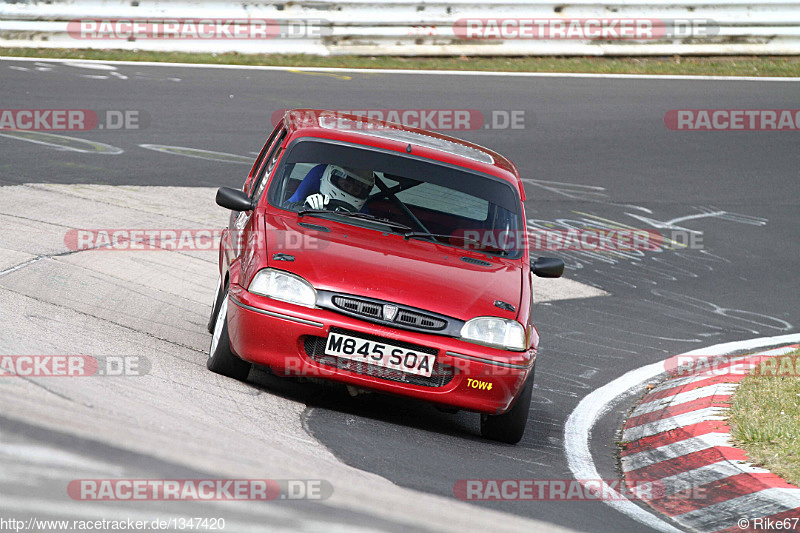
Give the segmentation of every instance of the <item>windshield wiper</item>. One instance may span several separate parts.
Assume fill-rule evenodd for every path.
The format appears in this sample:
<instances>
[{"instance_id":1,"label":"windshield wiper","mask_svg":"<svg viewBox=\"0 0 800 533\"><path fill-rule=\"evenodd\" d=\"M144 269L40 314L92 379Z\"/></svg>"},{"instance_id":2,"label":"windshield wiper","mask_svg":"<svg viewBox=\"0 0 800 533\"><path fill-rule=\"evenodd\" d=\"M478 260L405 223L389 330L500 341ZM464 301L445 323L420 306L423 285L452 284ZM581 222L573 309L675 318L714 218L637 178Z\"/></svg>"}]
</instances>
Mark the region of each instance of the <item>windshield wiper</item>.
<instances>
[{"instance_id":1,"label":"windshield wiper","mask_svg":"<svg viewBox=\"0 0 800 533\"><path fill-rule=\"evenodd\" d=\"M478 246L475 248L467 248L465 249L496 253L502 255L508 255L510 251L492 245L486 244L474 239L456 235L436 234L425 232L410 232L403 235L404 239L408 240L412 238L430 238L439 241L444 240L448 240L447 245L450 239L459 239L463 241L465 245L468 243Z\"/></svg>"},{"instance_id":2,"label":"windshield wiper","mask_svg":"<svg viewBox=\"0 0 800 533\"><path fill-rule=\"evenodd\" d=\"M297 213L299 217L301 217L307 215L311 215L327 213L331 213L332 212L327 210L321 209L312 209L308 208L310 209L303 209L299 211Z\"/></svg>"},{"instance_id":3,"label":"windshield wiper","mask_svg":"<svg viewBox=\"0 0 800 533\"><path fill-rule=\"evenodd\" d=\"M366 220L389 226L401 230L411 230L412 228L404 224L392 221L388 219L365 213L342 211L335 211L320 209L303 209L298 212L298 216L310 215L314 216L316 215L329 214L338 215L346 217Z\"/></svg>"},{"instance_id":4,"label":"windshield wiper","mask_svg":"<svg viewBox=\"0 0 800 533\"><path fill-rule=\"evenodd\" d=\"M342 211L334 211L334 213L344 216L372 221L391 226L391 227L403 230L411 230L414 229L404 224L392 221L388 219L365 213L357 213Z\"/></svg>"}]
</instances>

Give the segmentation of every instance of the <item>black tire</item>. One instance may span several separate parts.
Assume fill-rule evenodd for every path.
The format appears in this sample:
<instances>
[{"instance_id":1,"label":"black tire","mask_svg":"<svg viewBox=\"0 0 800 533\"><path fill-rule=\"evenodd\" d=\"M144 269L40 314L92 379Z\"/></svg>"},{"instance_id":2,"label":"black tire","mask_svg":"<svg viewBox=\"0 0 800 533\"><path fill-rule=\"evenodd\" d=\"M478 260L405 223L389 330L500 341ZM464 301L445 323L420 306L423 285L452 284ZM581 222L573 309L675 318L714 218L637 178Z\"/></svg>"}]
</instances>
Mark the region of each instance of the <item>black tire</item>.
<instances>
[{"instance_id":1,"label":"black tire","mask_svg":"<svg viewBox=\"0 0 800 533\"><path fill-rule=\"evenodd\" d=\"M480 427L482 437L510 444L517 444L522 438L526 428L532 395L534 376L532 371L520 395L510 410L501 415L490 415L482 414Z\"/></svg>"},{"instance_id":2,"label":"black tire","mask_svg":"<svg viewBox=\"0 0 800 533\"><path fill-rule=\"evenodd\" d=\"M228 332L227 314L228 298L227 287L223 292L223 298L217 314L212 333L212 338L209 350L209 357L207 361L207 368L215 373L241 381L246 381L252 365L236 356L231 350ZM216 334L219 329L219 335Z\"/></svg>"},{"instance_id":3,"label":"black tire","mask_svg":"<svg viewBox=\"0 0 800 533\"><path fill-rule=\"evenodd\" d=\"M208 332L213 334L215 322L216 322L218 312L221 304L223 293L222 278L220 277L212 305L211 310L210 317L208 322L207 327Z\"/></svg>"}]
</instances>

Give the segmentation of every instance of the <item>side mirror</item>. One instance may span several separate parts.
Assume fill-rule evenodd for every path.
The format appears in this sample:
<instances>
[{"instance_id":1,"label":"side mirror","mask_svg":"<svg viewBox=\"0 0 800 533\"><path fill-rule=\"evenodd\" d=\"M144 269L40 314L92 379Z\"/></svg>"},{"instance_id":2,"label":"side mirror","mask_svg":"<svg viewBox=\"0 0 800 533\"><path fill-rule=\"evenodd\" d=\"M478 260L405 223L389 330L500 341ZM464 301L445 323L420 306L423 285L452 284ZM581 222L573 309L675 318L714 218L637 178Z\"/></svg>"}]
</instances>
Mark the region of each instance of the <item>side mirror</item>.
<instances>
[{"instance_id":1,"label":"side mirror","mask_svg":"<svg viewBox=\"0 0 800 533\"><path fill-rule=\"evenodd\" d=\"M564 260L548 257L541 257L534 262L532 266L532 271L536 276L546 278L557 278L562 276L565 266Z\"/></svg>"},{"instance_id":2,"label":"side mirror","mask_svg":"<svg viewBox=\"0 0 800 533\"><path fill-rule=\"evenodd\" d=\"M240 212L247 211L251 211L254 207L251 200L247 194L241 190L227 187L220 187L216 194L216 203L220 206L231 210Z\"/></svg>"}]
</instances>

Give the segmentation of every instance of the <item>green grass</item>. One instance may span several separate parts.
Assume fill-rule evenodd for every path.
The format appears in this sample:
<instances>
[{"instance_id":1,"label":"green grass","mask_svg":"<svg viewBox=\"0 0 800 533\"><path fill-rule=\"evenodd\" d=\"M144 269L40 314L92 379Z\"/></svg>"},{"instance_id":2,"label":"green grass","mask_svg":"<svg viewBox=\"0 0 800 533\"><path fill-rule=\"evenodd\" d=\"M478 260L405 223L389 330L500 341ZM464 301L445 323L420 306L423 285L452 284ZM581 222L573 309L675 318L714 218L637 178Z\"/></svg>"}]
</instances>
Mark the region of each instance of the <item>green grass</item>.
<instances>
[{"instance_id":1,"label":"green grass","mask_svg":"<svg viewBox=\"0 0 800 533\"><path fill-rule=\"evenodd\" d=\"M800 349L789 356L779 356L775 365L757 367L754 372L743 380L735 391L729 419L735 444L746 451L751 461L768 469L796 485L800 485Z\"/></svg>"},{"instance_id":2,"label":"green grass","mask_svg":"<svg viewBox=\"0 0 800 533\"><path fill-rule=\"evenodd\" d=\"M1 56L168 62L249 65L261 65L295 67L305 66L361 68L380 68L434 70L469 70L523 72L615 73L648 74L800 77L800 56L750 57L693 57L645 58L571 57L462 57L332 56L324 57L298 54L292 55L250 55L231 53L222 54L104 50L18 48L0 48Z\"/></svg>"}]
</instances>

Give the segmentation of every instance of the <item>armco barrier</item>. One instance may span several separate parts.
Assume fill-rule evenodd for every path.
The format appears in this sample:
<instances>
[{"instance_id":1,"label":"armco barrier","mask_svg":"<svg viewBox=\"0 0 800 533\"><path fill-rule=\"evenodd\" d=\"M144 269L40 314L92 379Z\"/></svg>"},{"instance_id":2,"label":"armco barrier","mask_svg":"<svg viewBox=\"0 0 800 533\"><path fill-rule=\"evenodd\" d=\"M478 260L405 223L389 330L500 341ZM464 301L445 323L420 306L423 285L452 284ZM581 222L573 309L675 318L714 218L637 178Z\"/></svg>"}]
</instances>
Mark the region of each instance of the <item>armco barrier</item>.
<instances>
[{"instance_id":1,"label":"armco barrier","mask_svg":"<svg viewBox=\"0 0 800 533\"><path fill-rule=\"evenodd\" d=\"M675 55L800 54L800 0L650 0L640 3L635 0L575 0L564 2L533 0L490 0L479 2L469 0L433 1L384 0L380 1L304 0L281 2L114 0L3 0L0 4L0 46L92 48L218 52L389 55ZM91 19L157 20L172 19L237 19L241 27L270 21L295 21L289 34L246 39L222 38L145 38L83 39L70 34L70 21ZM513 26L529 20L539 24L580 22L585 30L587 20L660 20L684 30L642 39L613 39L573 32L568 39L557 34L518 39ZM487 23L481 39L465 34L462 24L469 20ZM491 21L509 22L499 33L492 31Z\"/></svg>"}]
</instances>

